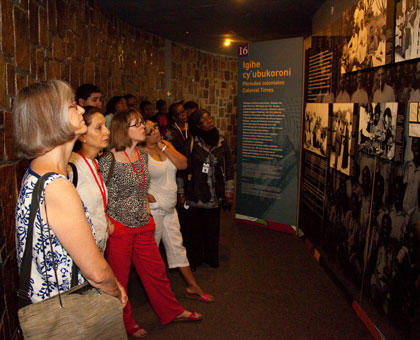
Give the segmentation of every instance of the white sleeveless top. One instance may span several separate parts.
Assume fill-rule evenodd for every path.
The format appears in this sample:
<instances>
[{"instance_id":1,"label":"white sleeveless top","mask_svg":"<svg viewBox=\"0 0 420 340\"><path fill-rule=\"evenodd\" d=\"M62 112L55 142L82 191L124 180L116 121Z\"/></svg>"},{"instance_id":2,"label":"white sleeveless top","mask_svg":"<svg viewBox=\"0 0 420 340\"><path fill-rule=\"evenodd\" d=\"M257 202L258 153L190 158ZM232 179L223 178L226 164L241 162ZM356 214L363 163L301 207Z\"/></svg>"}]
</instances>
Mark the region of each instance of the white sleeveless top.
<instances>
[{"instance_id":1,"label":"white sleeveless top","mask_svg":"<svg viewBox=\"0 0 420 340\"><path fill-rule=\"evenodd\" d=\"M33 229L32 264L30 278L29 296L33 303L41 301L51 296L58 294L56 280L53 266L49 239L46 240L45 260L42 240L51 233L51 237L54 259L56 267L59 291L62 292L69 290L71 285L73 260L62 245L52 229L50 229L46 221L42 218L40 209L38 209L35 218ZM40 176L29 167L23 178L20 193L17 201L15 213L17 252L17 259L19 270L22 266L22 262L27 239L27 235L32 195L34 187ZM58 178L66 178L58 174L53 174L45 180L44 188ZM89 215L85 206L84 206L86 217L96 240L96 236ZM78 270L78 283L80 284L86 281ZM40 199L39 206L43 205L45 193L43 189ZM46 274L50 283L47 289Z\"/></svg>"},{"instance_id":2,"label":"white sleeveless top","mask_svg":"<svg viewBox=\"0 0 420 340\"><path fill-rule=\"evenodd\" d=\"M148 160L148 164L150 175L150 186L148 192L149 194L153 195L158 203L160 208L169 212L173 210L176 205L177 201L177 192L176 175L177 169L175 165L170 161L168 157L163 161L158 161L154 159L149 155Z\"/></svg>"},{"instance_id":3,"label":"white sleeveless top","mask_svg":"<svg viewBox=\"0 0 420 340\"><path fill-rule=\"evenodd\" d=\"M107 231L107 219L105 213L102 196L99 188L88 166L80 155L73 152L69 160L76 166L78 175L78 181L76 189L82 201L87 208L92 221L96 236L98 246L102 254L104 253L106 246L108 236ZM93 170L96 166L92 160L88 159L87 160L90 164ZM105 192L107 195L107 190L105 185ZM96 178L100 181L99 176Z\"/></svg>"}]
</instances>

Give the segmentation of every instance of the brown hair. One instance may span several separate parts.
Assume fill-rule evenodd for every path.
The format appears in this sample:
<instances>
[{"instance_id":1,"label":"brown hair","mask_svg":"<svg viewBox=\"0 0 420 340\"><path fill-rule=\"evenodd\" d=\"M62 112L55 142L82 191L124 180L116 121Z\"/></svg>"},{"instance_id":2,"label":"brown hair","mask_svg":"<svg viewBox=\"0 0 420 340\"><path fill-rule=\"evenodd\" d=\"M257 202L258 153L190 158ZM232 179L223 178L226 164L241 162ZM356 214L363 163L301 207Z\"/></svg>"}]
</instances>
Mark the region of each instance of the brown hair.
<instances>
[{"instance_id":1,"label":"brown hair","mask_svg":"<svg viewBox=\"0 0 420 340\"><path fill-rule=\"evenodd\" d=\"M131 121L134 117L137 120L144 120L138 109L131 108L124 111L116 113L113 117L111 121L110 127L111 135L111 148L115 148L116 151L123 151L127 147L131 146L132 142L128 135L128 129Z\"/></svg>"},{"instance_id":2,"label":"brown hair","mask_svg":"<svg viewBox=\"0 0 420 340\"><path fill-rule=\"evenodd\" d=\"M83 118L87 127L89 127L92 122L92 116L98 113L102 115L101 109L98 108L93 106L84 106L85 111L83 115ZM74 150L75 152L80 150L82 146L82 144L79 139L78 140L77 139L73 148L73 152Z\"/></svg>"},{"instance_id":3,"label":"brown hair","mask_svg":"<svg viewBox=\"0 0 420 340\"><path fill-rule=\"evenodd\" d=\"M40 156L49 151L55 147L68 141L75 137L75 133L73 128L70 123L68 114L69 106L74 99L74 94L69 84L60 80L49 81L33 84L20 90L15 100L13 110L13 121L14 135L16 146L16 150L19 157L30 159Z\"/></svg>"}]
</instances>

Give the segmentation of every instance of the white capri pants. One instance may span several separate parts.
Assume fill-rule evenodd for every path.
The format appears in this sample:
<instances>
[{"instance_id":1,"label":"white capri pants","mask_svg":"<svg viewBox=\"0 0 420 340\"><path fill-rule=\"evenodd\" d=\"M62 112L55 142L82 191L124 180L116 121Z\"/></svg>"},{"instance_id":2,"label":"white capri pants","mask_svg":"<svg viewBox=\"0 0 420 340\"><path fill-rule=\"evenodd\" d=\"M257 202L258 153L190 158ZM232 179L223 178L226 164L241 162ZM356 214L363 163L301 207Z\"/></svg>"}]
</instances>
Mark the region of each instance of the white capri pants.
<instances>
[{"instance_id":1,"label":"white capri pants","mask_svg":"<svg viewBox=\"0 0 420 340\"><path fill-rule=\"evenodd\" d=\"M180 226L177 212L175 208L170 213L160 208L158 202L151 203L149 202L150 209L156 225L155 234L155 239L158 247L162 239L165 248L167 259L169 269L170 268L187 267L189 264L186 254L186 250L183 244L183 239L180 230Z\"/></svg>"}]
</instances>

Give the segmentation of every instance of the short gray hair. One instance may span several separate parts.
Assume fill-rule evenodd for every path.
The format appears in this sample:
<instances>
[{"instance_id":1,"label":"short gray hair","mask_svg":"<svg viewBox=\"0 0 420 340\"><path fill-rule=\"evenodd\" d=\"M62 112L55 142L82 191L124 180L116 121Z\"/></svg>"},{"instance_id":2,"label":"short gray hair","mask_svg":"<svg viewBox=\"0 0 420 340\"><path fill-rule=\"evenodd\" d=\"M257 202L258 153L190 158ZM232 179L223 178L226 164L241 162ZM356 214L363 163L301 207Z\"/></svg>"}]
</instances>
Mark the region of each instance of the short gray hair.
<instances>
[{"instance_id":1,"label":"short gray hair","mask_svg":"<svg viewBox=\"0 0 420 340\"><path fill-rule=\"evenodd\" d=\"M60 80L53 80L45 82L36 83L24 88L20 90L15 100L13 108L13 121L14 135L16 146L16 151L19 157L30 159L38 157L57 146L70 140L75 137L75 132L70 123L68 114L69 106L74 99L74 92L68 83Z\"/></svg>"}]
</instances>

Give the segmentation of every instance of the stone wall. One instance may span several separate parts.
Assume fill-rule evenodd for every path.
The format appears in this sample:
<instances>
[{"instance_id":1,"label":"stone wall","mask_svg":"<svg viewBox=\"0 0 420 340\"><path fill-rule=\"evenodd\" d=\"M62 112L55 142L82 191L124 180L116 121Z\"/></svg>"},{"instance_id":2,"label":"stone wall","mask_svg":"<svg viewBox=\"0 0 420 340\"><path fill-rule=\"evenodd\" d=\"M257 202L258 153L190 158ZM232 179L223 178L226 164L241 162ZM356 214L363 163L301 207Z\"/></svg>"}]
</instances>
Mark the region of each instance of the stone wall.
<instances>
[{"instance_id":1,"label":"stone wall","mask_svg":"<svg viewBox=\"0 0 420 340\"><path fill-rule=\"evenodd\" d=\"M234 150L236 145L237 133L236 129L237 123L236 119L237 107L237 88L238 84L237 67L237 59L229 57L213 55L188 47L183 46L173 43L171 51L171 87L173 91L173 96L178 99L192 100L197 102L201 108L207 109L215 118L215 123L221 132L229 141Z\"/></svg>"},{"instance_id":2,"label":"stone wall","mask_svg":"<svg viewBox=\"0 0 420 340\"><path fill-rule=\"evenodd\" d=\"M167 99L168 103L180 99L197 101L203 107L208 108L216 119L216 124L232 143L236 142L237 72L236 59L212 54L173 44L170 56L165 54L165 39L143 32L128 25L101 8L92 0L0 0L1 11L0 58L0 269L0 339L17 339L16 293L17 281L14 229L14 210L19 184L29 162L17 160L13 150L12 125L12 107L14 97L20 88L37 81L52 79L62 79L67 81L75 88L82 83L91 82L99 86L105 94L105 101L114 95L130 93L153 102L160 98ZM165 69L166 58L172 58L171 70ZM172 98L166 98L167 88L172 88ZM169 72L172 76L171 84L165 84Z\"/></svg>"}]
</instances>

